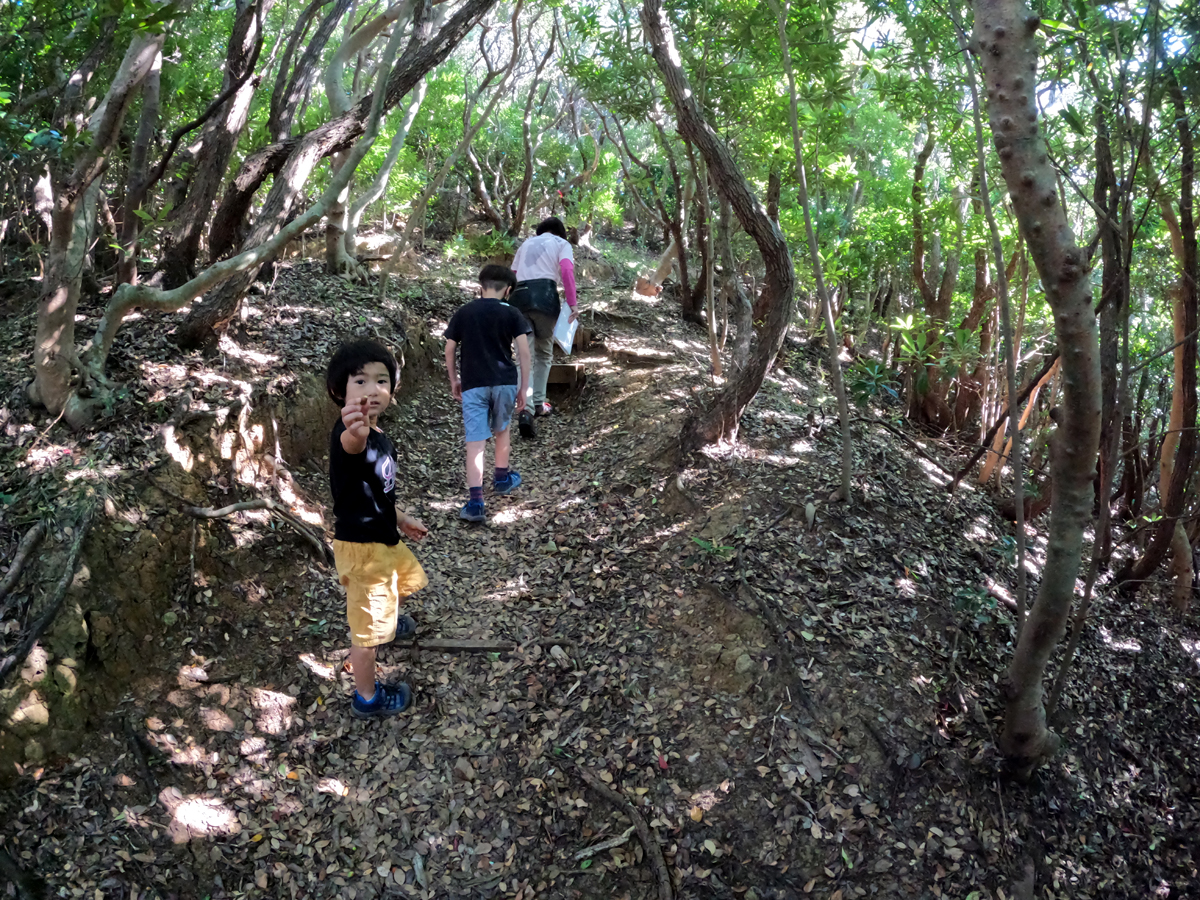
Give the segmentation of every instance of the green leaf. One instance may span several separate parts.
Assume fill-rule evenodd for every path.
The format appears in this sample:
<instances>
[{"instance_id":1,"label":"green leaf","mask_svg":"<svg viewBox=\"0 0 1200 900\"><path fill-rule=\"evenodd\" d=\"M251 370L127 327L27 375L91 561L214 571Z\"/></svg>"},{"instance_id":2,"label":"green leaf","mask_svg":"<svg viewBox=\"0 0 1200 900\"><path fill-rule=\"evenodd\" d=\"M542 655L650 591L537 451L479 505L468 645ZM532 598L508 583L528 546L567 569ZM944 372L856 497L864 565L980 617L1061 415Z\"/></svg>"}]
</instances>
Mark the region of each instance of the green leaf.
<instances>
[{"instance_id":1,"label":"green leaf","mask_svg":"<svg viewBox=\"0 0 1200 900\"><path fill-rule=\"evenodd\" d=\"M1079 32L1074 27L1066 23L1056 20L1043 18L1041 21L1041 26L1044 30L1061 32L1068 34L1076 34Z\"/></svg>"},{"instance_id":2,"label":"green leaf","mask_svg":"<svg viewBox=\"0 0 1200 900\"><path fill-rule=\"evenodd\" d=\"M1088 134L1083 120L1078 110L1073 106L1068 106L1066 109L1060 110L1060 115L1072 130L1081 137L1087 138Z\"/></svg>"}]
</instances>

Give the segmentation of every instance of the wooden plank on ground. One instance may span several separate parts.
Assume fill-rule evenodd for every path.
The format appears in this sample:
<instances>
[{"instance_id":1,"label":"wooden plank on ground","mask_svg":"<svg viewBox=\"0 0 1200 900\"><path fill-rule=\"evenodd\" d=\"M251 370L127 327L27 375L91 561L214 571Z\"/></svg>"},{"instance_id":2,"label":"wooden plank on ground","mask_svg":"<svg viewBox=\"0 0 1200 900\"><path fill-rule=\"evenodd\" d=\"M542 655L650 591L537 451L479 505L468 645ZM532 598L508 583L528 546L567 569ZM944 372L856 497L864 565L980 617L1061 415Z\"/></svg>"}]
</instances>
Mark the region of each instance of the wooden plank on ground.
<instances>
[{"instance_id":1,"label":"wooden plank on ground","mask_svg":"<svg viewBox=\"0 0 1200 900\"><path fill-rule=\"evenodd\" d=\"M616 348L609 351L610 355L614 360L630 365L639 365L650 366L671 363L675 361L674 354L653 350L633 348Z\"/></svg>"},{"instance_id":2,"label":"wooden plank on ground","mask_svg":"<svg viewBox=\"0 0 1200 900\"><path fill-rule=\"evenodd\" d=\"M585 378L584 365L580 363L554 363L551 367L548 379L548 384L562 384L574 387L581 383Z\"/></svg>"}]
</instances>

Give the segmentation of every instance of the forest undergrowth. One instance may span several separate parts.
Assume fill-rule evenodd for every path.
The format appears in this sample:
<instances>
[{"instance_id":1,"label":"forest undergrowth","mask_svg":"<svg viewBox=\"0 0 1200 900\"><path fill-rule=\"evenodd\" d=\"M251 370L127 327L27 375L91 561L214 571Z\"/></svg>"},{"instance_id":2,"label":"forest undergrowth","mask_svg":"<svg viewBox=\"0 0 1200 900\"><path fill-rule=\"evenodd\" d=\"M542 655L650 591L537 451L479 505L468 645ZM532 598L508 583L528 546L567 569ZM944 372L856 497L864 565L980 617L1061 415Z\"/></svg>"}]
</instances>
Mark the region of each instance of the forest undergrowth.
<instances>
[{"instance_id":1,"label":"forest undergrowth","mask_svg":"<svg viewBox=\"0 0 1200 900\"><path fill-rule=\"evenodd\" d=\"M669 303L631 294L626 273L580 282L586 321L604 342L581 356L588 377L513 455L526 484L512 497L488 497L489 523L477 529L462 523L461 423L438 363L440 329L470 293L476 264L429 258L363 314L377 287L354 287L307 262L282 263L214 355L182 354L168 341L170 318L148 313L122 330L110 367L129 389L96 430L75 436L28 407L23 394L33 307L11 306L3 345L0 549L7 560L30 522L48 514L60 522L0 637L13 640L70 541L64 513L86 491L103 502L70 603L4 698L10 785L1 802L3 846L27 881L48 896L125 898L322 897L650 897L660 888L626 809L584 783L590 772L646 818L679 898L967 898L1188 897L1200 893L1195 745L1200 731L1200 637L1152 589L1127 602L1101 591L1062 705L1065 750L1027 786L1005 779L994 743L1004 715L998 684L1011 653L1014 618L996 599L1015 583L1012 533L983 489L945 490L959 448L858 423L856 500L826 503L838 484L839 433L819 349L794 336L743 420L739 443L674 465L678 429L708 384L706 335ZM417 695L412 713L385 723L350 719L343 599L333 571L296 532L261 509L203 521L184 512L269 496L317 529L330 527L323 448L336 411L320 394L320 371L338 339L364 330L406 347L405 393L383 422L401 453L400 501L431 527L416 551L431 579L410 605L424 640L495 642L474 652L392 647L380 654L385 673L408 680ZM673 362L631 367L610 353L618 348L665 351Z\"/></svg>"}]
</instances>

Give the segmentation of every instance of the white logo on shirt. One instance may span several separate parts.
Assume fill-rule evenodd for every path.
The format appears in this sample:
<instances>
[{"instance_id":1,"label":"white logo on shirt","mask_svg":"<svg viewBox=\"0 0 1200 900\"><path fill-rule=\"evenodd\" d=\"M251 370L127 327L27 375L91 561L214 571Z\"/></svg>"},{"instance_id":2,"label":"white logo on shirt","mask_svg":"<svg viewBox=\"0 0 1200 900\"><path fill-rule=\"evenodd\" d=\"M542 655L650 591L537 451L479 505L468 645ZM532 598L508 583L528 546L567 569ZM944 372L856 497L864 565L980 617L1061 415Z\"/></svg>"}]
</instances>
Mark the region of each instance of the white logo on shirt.
<instances>
[{"instance_id":1,"label":"white logo on shirt","mask_svg":"<svg viewBox=\"0 0 1200 900\"><path fill-rule=\"evenodd\" d=\"M382 480L384 494L389 493L395 488L395 461L389 456L385 456L380 467L380 476Z\"/></svg>"}]
</instances>

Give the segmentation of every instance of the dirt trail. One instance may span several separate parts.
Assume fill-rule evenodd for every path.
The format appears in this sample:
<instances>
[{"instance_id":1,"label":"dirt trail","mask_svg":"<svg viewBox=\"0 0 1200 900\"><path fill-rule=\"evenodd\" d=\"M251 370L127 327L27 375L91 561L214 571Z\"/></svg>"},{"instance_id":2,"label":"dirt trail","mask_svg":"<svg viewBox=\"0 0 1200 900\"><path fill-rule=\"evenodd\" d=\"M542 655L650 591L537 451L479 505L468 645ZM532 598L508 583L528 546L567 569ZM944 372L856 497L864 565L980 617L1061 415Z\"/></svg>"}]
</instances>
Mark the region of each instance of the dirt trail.
<instances>
[{"instance_id":1,"label":"dirt trail","mask_svg":"<svg viewBox=\"0 0 1200 900\"><path fill-rule=\"evenodd\" d=\"M1089 768L1071 754L1036 790L1001 783L992 741L998 707L990 676L1001 671L1009 620L989 606L983 584L1010 578L1001 530L983 494L967 491L949 502L937 470L882 430L861 439L861 500L847 508L821 502L836 486L837 426L814 352L792 344L745 420L742 445L697 458L676 477L672 439L704 381L704 334L679 326L665 300L650 305L602 284L583 291L607 344L674 352L677 362L643 369L619 367L600 351L585 357L589 381L513 453L525 483L511 498L487 496L489 523L479 528L457 520L463 497L460 416L437 372L383 423L399 447L401 501L431 527L415 550L431 580L410 606L424 637L511 640L513 652L456 654L389 648L380 653L385 673L408 680L417 696L411 713L391 722L361 723L349 717L343 601L332 572L313 561L297 538L253 519L206 524L213 560L249 552L260 565L233 575L214 564L157 649L161 665L132 686L125 703L95 725L84 757L23 779L6 804L5 847L18 863L70 897L649 897L658 894L654 872L625 811L585 785L576 765L585 766L642 812L663 852L679 898L1012 897L1027 856L1036 858L1040 897L1121 896L1111 880L1122 872L1140 897L1153 884L1187 885L1186 852L1163 864L1150 840L1183 840L1186 817L1148 822L1142 834L1100 829L1120 799L1102 786L1116 769L1112 759ZM436 334L459 294L448 287L409 294ZM327 491L319 466L293 461L302 494L319 500ZM1155 788L1158 801L1187 796L1180 781ZM580 861L575 854L612 838L617 845ZM1087 678L1104 666L1085 658ZM1079 725L1102 732L1100 716Z\"/></svg>"}]
</instances>

